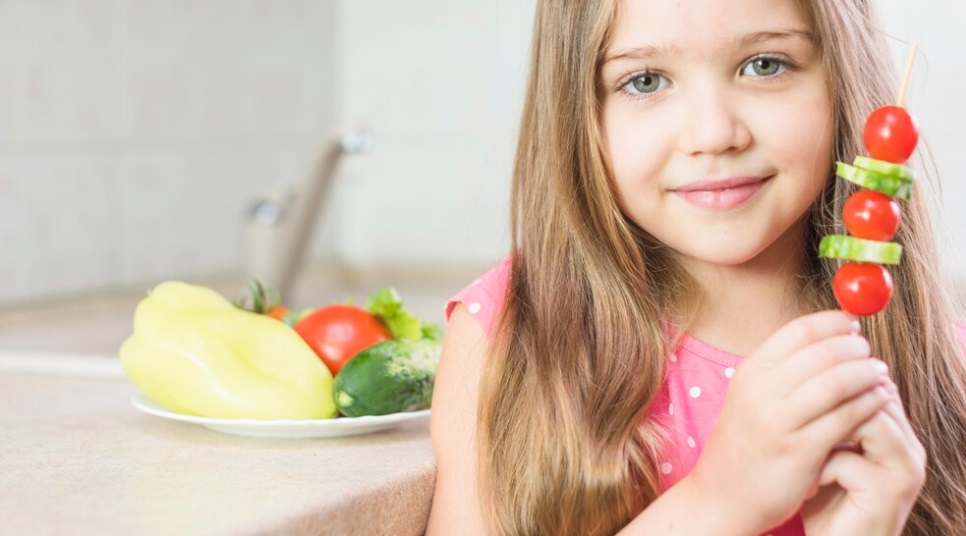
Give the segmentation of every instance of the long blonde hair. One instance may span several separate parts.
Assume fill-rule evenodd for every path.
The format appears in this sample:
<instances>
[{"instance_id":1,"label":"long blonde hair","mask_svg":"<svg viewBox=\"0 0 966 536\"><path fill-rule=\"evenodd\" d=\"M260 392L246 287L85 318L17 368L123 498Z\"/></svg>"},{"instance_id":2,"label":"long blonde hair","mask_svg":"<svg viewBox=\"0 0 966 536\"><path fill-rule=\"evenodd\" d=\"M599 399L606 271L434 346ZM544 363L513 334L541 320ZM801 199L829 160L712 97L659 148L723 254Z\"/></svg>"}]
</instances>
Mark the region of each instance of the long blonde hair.
<instances>
[{"instance_id":1,"label":"long blonde hair","mask_svg":"<svg viewBox=\"0 0 966 536\"><path fill-rule=\"evenodd\" d=\"M496 535L540 534L606 535L619 531L660 493L656 459L664 444L663 431L643 418L662 385L664 356L675 346L661 320L663 312L693 294L694 284L674 262L674 255L621 213L603 155L597 76L617 8L618 0L541 0L537 7L529 82L518 144L511 199L512 267L506 303L481 382L478 438L480 496L488 526ZM886 312L865 320L863 328L877 356L889 363L909 415L929 453L929 480L907 526L909 535L954 534L966 524L966 373L950 310L936 271L936 253L924 203L916 194L903 208L903 222L896 240L906 248L902 264L892 272L897 291ZM893 99L890 58L866 1L801 0L819 40L829 78L837 129L836 159L848 161L862 151L861 128L867 113ZM841 231L838 214L852 187L830 175L827 188L808 215L808 242L816 245L821 235ZM829 285L836 265L819 262L813 251L802 275L803 291L819 307L835 308Z\"/></svg>"}]
</instances>

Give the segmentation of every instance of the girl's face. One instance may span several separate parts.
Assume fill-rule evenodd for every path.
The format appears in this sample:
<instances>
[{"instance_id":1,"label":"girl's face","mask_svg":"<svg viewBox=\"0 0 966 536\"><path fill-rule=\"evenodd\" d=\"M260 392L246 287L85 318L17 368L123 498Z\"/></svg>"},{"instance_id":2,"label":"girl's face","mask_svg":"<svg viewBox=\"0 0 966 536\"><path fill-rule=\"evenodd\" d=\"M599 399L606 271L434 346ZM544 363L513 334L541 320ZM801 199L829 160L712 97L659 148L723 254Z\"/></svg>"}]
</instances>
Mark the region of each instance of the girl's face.
<instances>
[{"instance_id":1,"label":"girl's face","mask_svg":"<svg viewBox=\"0 0 966 536\"><path fill-rule=\"evenodd\" d=\"M686 264L741 265L770 252L769 258L798 261L804 250L797 223L822 190L831 169L834 124L821 56L806 17L796 0L623 0L601 70L602 120L606 152L623 212L638 225L683 256Z\"/></svg>"}]
</instances>

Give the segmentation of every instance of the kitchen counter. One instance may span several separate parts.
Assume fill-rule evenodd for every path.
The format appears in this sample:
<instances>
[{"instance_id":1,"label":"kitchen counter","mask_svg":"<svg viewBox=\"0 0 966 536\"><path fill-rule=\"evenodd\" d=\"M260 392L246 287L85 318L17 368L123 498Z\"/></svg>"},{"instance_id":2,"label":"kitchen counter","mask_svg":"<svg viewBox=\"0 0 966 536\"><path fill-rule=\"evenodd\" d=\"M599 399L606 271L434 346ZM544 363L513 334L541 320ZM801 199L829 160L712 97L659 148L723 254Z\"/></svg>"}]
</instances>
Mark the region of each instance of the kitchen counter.
<instances>
[{"instance_id":1,"label":"kitchen counter","mask_svg":"<svg viewBox=\"0 0 966 536\"><path fill-rule=\"evenodd\" d=\"M353 437L326 439L269 439L234 436L141 413L129 402L136 390L122 375L116 357L110 355L20 354L9 352L0 356L0 523L3 534L192 535L252 534L417 535L425 530L433 491L434 467L427 419L403 424L391 430Z\"/></svg>"}]
</instances>

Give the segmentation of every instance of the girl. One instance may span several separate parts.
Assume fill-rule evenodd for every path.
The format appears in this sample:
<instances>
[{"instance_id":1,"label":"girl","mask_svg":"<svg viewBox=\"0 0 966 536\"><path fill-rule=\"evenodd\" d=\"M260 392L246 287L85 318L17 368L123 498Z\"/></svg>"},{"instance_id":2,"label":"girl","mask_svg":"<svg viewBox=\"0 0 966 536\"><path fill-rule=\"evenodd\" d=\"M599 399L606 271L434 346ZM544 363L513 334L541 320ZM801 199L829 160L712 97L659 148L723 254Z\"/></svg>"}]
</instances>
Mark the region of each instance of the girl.
<instances>
[{"instance_id":1,"label":"girl","mask_svg":"<svg viewBox=\"0 0 966 536\"><path fill-rule=\"evenodd\" d=\"M800 535L954 535L966 528L966 374L962 348L942 286L922 192L904 205L898 241L906 248L901 264L892 271L897 291L886 311L859 323L836 309L830 282L836 265L817 261L819 237L839 231L842 202L855 188L832 175L833 162L862 154L861 129L868 112L895 99L888 54L867 0L540 0L537 11L531 73L521 129L512 198L513 254L454 298L433 403L432 431L438 478L427 534L584 535L631 534Z\"/></svg>"}]
</instances>

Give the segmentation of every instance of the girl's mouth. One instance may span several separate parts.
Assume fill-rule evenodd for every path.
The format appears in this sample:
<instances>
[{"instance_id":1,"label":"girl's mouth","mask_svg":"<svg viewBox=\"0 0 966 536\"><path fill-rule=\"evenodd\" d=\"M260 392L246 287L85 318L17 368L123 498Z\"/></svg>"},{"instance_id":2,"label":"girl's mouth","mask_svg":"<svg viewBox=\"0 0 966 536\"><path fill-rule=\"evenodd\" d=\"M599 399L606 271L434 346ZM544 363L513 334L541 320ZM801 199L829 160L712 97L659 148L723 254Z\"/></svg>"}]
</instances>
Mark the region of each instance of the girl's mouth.
<instances>
[{"instance_id":1,"label":"girl's mouth","mask_svg":"<svg viewBox=\"0 0 966 536\"><path fill-rule=\"evenodd\" d=\"M719 180L693 182L671 191L687 202L698 207L711 210L726 210L740 206L752 198L764 185L772 177L733 177Z\"/></svg>"}]
</instances>

